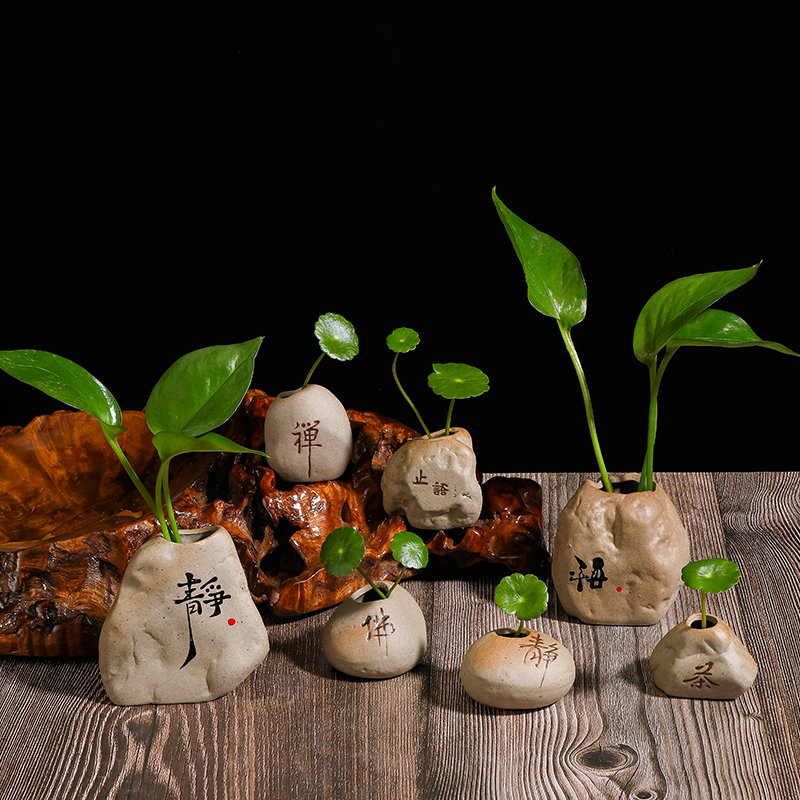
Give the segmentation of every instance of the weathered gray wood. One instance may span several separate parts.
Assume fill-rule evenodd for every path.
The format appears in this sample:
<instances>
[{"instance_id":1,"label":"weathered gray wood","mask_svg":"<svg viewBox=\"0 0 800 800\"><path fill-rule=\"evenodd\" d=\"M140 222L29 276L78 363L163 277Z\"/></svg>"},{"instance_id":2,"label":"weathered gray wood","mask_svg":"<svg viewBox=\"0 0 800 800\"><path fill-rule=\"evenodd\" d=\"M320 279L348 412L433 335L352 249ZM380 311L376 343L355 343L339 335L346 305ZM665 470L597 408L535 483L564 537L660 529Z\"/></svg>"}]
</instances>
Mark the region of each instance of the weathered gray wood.
<instances>
[{"instance_id":1,"label":"weathered gray wood","mask_svg":"<svg viewBox=\"0 0 800 800\"><path fill-rule=\"evenodd\" d=\"M567 644L577 661L575 689L553 706L535 711L499 711L478 706L463 692L458 677L460 659L474 637L509 621L490 601L502 571L484 567L455 576L410 580L405 586L418 598L429 625L429 651L412 673L386 681L364 682L333 672L321 654L319 634L331 610L296 619L267 619L273 651L259 668L238 690L214 702L196 705L120 708L108 703L94 660L1 658L0 663L0 799L93 798L262 798L428 800L547 798L714 799L790 798L800 793L800 688L797 629L800 612L800 473L693 474L673 473L660 476L690 531L693 558L725 556L738 562L744 578L734 590L709 599L710 607L736 630L761 666L755 687L734 702L714 702L667 698L653 685L648 657L659 637L697 606L696 594L684 588L666 619L651 628L594 627L566 617L555 600L537 626ZM544 486L545 543L551 544L559 509L587 475L527 473Z\"/></svg>"}]
</instances>

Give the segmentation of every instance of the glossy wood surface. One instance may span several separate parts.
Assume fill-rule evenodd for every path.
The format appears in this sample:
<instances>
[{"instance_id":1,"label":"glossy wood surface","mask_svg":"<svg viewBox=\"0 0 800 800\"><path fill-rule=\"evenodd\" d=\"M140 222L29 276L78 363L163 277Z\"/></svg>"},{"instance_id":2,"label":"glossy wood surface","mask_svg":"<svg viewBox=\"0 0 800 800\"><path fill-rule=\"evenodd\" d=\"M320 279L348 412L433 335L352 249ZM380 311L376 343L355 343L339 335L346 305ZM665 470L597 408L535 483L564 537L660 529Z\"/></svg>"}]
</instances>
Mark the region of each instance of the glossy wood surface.
<instances>
[{"instance_id":1,"label":"glossy wood surface","mask_svg":"<svg viewBox=\"0 0 800 800\"><path fill-rule=\"evenodd\" d=\"M685 587L665 619L651 628L592 627L566 617L554 599L537 626L570 647L578 669L573 690L555 705L534 711L500 711L476 705L464 692L457 675L462 655L474 638L509 621L491 602L500 568L479 567L456 574L415 578L404 584L420 603L429 625L429 649L421 664L408 674L385 681L361 681L333 672L321 654L320 632L332 609L297 618L266 617L272 648L264 663L234 692L214 702L197 705L118 707L107 701L95 659L0 658L0 799L54 798L260 798L428 800L590 798L748 800L793 798L800 792L800 682L798 632L800 617L800 473L669 473L658 476L678 508L691 537L693 558L723 556L738 562L744 578L734 590L709 599L709 608L735 630L761 667L753 688L735 701L698 701L666 697L653 683L647 659L665 631L696 610L697 597ZM559 510L588 474L516 473L542 483L546 544L551 543Z\"/></svg>"}]
</instances>

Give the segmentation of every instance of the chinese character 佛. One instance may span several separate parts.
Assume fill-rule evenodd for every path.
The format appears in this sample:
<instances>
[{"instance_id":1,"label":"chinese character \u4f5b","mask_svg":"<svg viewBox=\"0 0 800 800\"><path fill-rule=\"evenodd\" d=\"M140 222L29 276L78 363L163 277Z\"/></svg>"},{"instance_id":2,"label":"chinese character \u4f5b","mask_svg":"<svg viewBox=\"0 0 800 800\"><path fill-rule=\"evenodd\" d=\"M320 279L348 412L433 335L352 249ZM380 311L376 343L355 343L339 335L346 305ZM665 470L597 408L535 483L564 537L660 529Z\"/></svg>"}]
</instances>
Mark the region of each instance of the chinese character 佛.
<instances>
[{"instance_id":1,"label":"chinese character \u4f5b","mask_svg":"<svg viewBox=\"0 0 800 800\"><path fill-rule=\"evenodd\" d=\"M303 423L297 422L293 434L296 438L295 444L299 455L305 447L308 451L308 477L311 478L311 455L313 447L322 447L322 444L316 442L319 431L320 420L315 420L313 423L309 422Z\"/></svg>"},{"instance_id":2,"label":"chinese character \u4f5b","mask_svg":"<svg viewBox=\"0 0 800 800\"><path fill-rule=\"evenodd\" d=\"M386 638L395 632L395 625L389 621L389 615L384 613L383 608L380 608L380 616L369 614L361 626L367 628L367 640L369 641L375 638L379 645L381 640ZM386 643L388 649L388 640Z\"/></svg>"},{"instance_id":3,"label":"chinese character \u4f5b","mask_svg":"<svg viewBox=\"0 0 800 800\"><path fill-rule=\"evenodd\" d=\"M218 576L214 576L204 583L201 578L195 578L194 573L186 572L186 583L178 583L177 586L184 589L184 596L173 600L176 605L185 604L187 612L187 619L189 634L189 650L185 661L181 668L185 667L196 655L196 649L193 636L191 616L196 615L202 615L203 605L210 606L213 610L209 617L219 616L223 600L230 599L230 595L225 593L218 581Z\"/></svg>"}]
</instances>

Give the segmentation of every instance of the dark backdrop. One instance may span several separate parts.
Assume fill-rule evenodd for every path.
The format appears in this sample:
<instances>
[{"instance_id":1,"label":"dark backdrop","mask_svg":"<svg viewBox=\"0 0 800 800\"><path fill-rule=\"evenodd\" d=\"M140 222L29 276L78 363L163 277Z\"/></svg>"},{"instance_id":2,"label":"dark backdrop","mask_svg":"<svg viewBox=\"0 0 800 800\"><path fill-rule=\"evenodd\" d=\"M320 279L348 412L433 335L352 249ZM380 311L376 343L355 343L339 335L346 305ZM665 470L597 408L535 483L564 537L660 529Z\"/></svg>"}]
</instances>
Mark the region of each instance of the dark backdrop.
<instances>
[{"instance_id":1,"label":"dark backdrop","mask_svg":"<svg viewBox=\"0 0 800 800\"><path fill-rule=\"evenodd\" d=\"M165 12L115 4L41 4L8 22L5 171L3 348L44 348L76 360L105 382L125 408L141 408L161 372L187 350L266 335L253 384L271 394L298 387L318 352L312 324L321 313L334 310L354 322L361 341L360 356L346 364L326 359L313 378L336 392L347 407L378 411L413 425L415 419L392 382L385 336L398 325L416 328L423 342L399 362L404 383L434 428L443 425L447 402L430 394L426 379L434 361L462 361L481 367L492 379L488 395L456 403L454 422L470 429L484 471L594 470L578 384L555 324L528 305L523 274L491 201L491 186L517 214L566 244L581 260L589 291L587 318L573 332L592 390L605 459L611 470L639 469L644 452L648 372L633 356L631 341L637 314L652 292L681 275L764 263L755 280L718 304L743 316L759 335L800 350L796 316L796 253L787 243L796 221L796 98L775 39L788 20L759 11L737 17L725 3L707 3L689 16L672 6L641 4L622 13L601 4L507 2L469 11L454 3L415 8L374 3L304 4L256 12L235 4ZM797 385L800 361L768 350L684 349L669 366L662 391L656 470L798 469ZM23 424L58 405L7 378L3 386L0 424Z\"/></svg>"}]
</instances>

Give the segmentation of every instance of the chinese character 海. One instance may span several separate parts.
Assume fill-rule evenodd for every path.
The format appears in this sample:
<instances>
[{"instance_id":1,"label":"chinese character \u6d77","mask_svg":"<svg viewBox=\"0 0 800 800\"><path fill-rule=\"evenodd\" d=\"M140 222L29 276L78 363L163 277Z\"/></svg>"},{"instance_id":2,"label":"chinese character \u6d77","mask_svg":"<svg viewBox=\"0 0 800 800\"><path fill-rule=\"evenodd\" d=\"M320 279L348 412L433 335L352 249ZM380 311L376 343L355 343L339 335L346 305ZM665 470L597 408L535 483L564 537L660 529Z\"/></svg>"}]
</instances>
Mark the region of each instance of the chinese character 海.
<instances>
[{"instance_id":1,"label":"chinese character \u6d77","mask_svg":"<svg viewBox=\"0 0 800 800\"><path fill-rule=\"evenodd\" d=\"M710 661L695 667L695 674L683 681L696 689L704 688L707 685L719 686L716 682L711 679L713 663L714 662Z\"/></svg>"},{"instance_id":2,"label":"chinese character \u6d77","mask_svg":"<svg viewBox=\"0 0 800 800\"><path fill-rule=\"evenodd\" d=\"M577 576L574 571L570 571L570 581L577 581L577 592L583 592L583 582L586 581L590 589L602 589L604 582L608 580L604 570L604 560L600 557L595 557L592 562L592 571L588 574L584 571L588 569L587 564L577 556L574 556L580 567Z\"/></svg>"},{"instance_id":3,"label":"chinese character \u6d77","mask_svg":"<svg viewBox=\"0 0 800 800\"><path fill-rule=\"evenodd\" d=\"M303 448L308 449L308 477L311 478L311 453L313 447L322 447L322 445L316 442L319 431L320 420L315 420L313 423L309 422L303 423L297 422L293 434L296 438L295 444L298 454L302 453Z\"/></svg>"}]
</instances>

